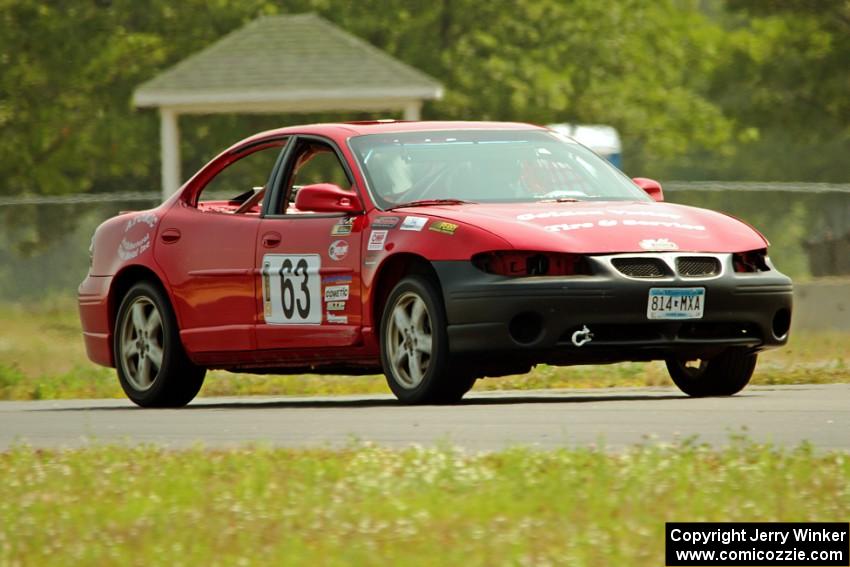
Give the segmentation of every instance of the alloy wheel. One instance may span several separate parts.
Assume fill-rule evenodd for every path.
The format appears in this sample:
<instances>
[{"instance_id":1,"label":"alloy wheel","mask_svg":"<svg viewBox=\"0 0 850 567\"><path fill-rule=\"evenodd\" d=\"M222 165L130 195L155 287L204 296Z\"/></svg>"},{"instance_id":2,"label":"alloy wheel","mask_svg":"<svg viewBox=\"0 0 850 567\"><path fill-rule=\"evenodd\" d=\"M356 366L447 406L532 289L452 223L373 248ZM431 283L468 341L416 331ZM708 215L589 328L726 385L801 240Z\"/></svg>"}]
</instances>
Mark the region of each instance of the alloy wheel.
<instances>
[{"instance_id":1,"label":"alloy wheel","mask_svg":"<svg viewBox=\"0 0 850 567\"><path fill-rule=\"evenodd\" d=\"M400 386L409 389L416 388L423 380L430 364L432 356L433 338L431 318L424 300L415 292L407 292L399 296L393 307L392 315L388 322L386 333L389 358L395 376Z\"/></svg>"},{"instance_id":2,"label":"alloy wheel","mask_svg":"<svg viewBox=\"0 0 850 567\"><path fill-rule=\"evenodd\" d=\"M161 314L154 303L147 297L142 296L136 298L125 313L121 328L121 341L120 345L121 363L128 382L139 391L145 391L151 388L156 380L163 363L163 326Z\"/></svg>"}]
</instances>

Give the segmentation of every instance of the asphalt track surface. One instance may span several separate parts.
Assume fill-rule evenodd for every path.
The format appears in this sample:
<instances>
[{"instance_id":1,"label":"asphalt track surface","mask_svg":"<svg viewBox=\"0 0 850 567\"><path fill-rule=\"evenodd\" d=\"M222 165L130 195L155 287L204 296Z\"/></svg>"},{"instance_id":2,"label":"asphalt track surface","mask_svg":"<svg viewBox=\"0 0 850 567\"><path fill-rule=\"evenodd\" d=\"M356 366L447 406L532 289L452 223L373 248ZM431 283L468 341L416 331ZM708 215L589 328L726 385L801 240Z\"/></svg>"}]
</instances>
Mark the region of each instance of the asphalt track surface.
<instances>
[{"instance_id":1,"label":"asphalt track surface","mask_svg":"<svg viewBox=\"0 0 850 567\"><path fill-rule=\"evenodd\" d=\"M152 443L178 448L200 444L207 447L227 447L251 442L281 446L342 446L365 441L396 447L447 442L472 450L490 450L521 444L544 448L597 445L614 450L641 443L670 442L694 436L704 442L725 446L733 435L745 433L750 439L794 447L805 440L822 449L850 450L850 384L752 387L732 398L688 399L672 388L524 391L474 393L457 406L401 407L391 396L199 398L181 410L142 410L125 400L84 400L21 402L0 402L0 449L23 444L39 447L73 447L96 443L133 444Z\"/></svg>"}]
</instances>

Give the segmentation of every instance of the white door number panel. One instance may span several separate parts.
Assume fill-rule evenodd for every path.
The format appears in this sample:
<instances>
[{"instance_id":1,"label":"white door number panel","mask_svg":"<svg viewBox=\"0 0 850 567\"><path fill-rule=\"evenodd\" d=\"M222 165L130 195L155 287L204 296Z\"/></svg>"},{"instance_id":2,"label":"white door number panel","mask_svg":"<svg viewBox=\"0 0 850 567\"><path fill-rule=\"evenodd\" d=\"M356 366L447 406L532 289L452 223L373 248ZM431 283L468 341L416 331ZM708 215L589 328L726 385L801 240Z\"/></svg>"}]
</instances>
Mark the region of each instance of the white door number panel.
<instances>
[{"instance_id":1,"label":"white door number panel","mask_svg":"<svg viewBox=\"0 0 850 567\"><path fill-rule=\"evenodd\" d=\"M705 288L650 288L647 307L647 319L699 319L703 317L705 302Z\"/></svg>"},{"instance_id":2,"label":"white door number panel","mask_svg":"<svg viewBox=\"0 0 850 567\"><path fill-rule=\"evenodd\" d=\"M268 254L263 257L261 273L263 290L264 320L270 324L322 324L322 303L320 270L321 262L319 255L296 255Z\"/></svg>"}]
</instances>

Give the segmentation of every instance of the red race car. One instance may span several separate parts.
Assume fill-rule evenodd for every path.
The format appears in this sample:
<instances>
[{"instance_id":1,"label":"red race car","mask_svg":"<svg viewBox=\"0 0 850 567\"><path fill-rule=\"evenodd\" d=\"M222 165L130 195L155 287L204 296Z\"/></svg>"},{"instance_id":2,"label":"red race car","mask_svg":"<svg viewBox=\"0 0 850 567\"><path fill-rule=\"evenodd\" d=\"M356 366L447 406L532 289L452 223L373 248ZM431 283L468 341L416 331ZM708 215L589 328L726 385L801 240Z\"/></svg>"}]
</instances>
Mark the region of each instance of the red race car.
<instances>
[{"instance_id":1,"label":"red race car","mask_svg":"<svg viewBox=\"0 0 850 567\"><path fill-rule=\"evenodd\" d=\"M749 225L721 213L664 203L660 184L646 178L631 179L572 139L543 128L516 123L375 121L290 127L261 133L233 145L200 170L177 193L153 210L122 214L103 223L93 237L91 270L79 288L79 306L88 356L97 363L115 367L128 398L142 406L182 406L198 394L207 368L260 373L384 373L395 396L406 403L449 403L459 400L478 378L524 373L537 363L564 365L663 360L679 389L692 396L732 395L749 383L760 350L785 344L790 326L793 284L768 260L766 239Z\"/></svg>"}]
</instances>

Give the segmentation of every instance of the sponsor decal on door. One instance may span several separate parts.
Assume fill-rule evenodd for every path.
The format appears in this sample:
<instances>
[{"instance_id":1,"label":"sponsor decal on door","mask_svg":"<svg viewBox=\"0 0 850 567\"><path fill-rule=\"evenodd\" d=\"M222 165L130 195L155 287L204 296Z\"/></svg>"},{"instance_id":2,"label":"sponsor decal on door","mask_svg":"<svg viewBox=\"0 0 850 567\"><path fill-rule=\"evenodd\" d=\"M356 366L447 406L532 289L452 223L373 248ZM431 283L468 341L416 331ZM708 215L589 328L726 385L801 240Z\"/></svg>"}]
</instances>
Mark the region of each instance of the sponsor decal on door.
<instances>
[{"instance_id":1,"label":"sponsor decal on door","mask_svg":"<svg viewBox=\"0 0 850 567\"><path fill-rule=\"evenodd\" d=\"M328 255L331 260L338 261L344 259L347 255L349 248L349 243L344 240L336 240L329 246Z\"/></svg>"},{"instance_id":2,"label":"sponsor decal on door","mask_svg":"<svg viewBox=\"0 0 850 567\"><path fill-rule=\"evenodd\" d=\"M331 233L332 236L346 236L351 234L353 228L354 218L352 217L350 218L343 218L336 224L332 226Z\"/></svg>"},{"instance_id":3,"label":"sponsor decal on door","mask_svg":"<svg viewBox=\"0 0 850 567\"><path fill-rule=\"evenodd\" d=\"M337 301L344 301L349 299L349 292L350 288L349 285L336 285L325 287L324 294L324 298L326 302Z\"/></svg>"}]
</instances>

